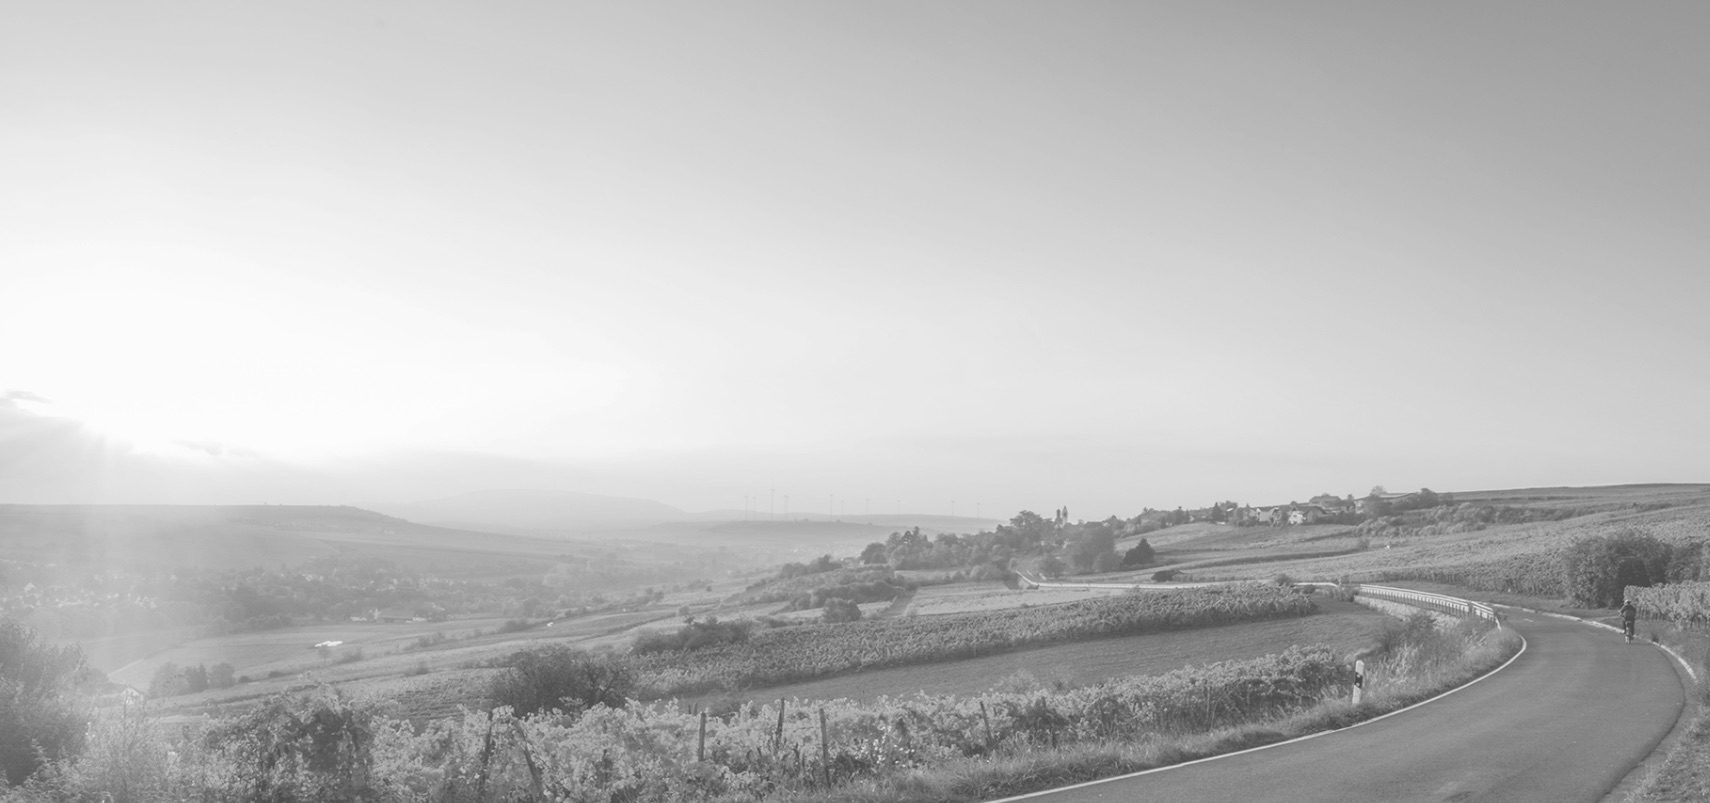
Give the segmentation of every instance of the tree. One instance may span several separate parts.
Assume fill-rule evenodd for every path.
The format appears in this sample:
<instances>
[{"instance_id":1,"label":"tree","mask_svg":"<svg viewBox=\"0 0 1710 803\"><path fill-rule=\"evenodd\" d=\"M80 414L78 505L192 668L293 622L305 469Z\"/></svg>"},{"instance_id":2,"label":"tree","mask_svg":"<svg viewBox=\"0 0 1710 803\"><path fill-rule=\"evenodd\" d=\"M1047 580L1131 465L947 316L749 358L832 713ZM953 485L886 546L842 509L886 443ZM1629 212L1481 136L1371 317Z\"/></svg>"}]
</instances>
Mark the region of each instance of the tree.
<instances>
[{"instance_id":1,"label":"tree","mask_svg":"<svg viewBox=\"0 0 1710 803\"><path fill-rule=\"evenodd\" d=\"M854 601L841 598L833 598L826 601L822 617L823 621L827 623L837 623L859 621L863 615L859 607Z\"/></svg>"},{"instance_id":2,"label":"tree","mask_svg":"<svg viewBox=\"0 0 1710 803\"><path fill-rule=\"evenodd\" d=\"M881 542L874 542L867 545L860 555L860 563L870 565L879 565L887 562L886 545Z\"/></svg>"},{"instance_id":3,"label":"tree","mask_svg":"<svg viewBox=\"0 0 1710 803\"><path fill-rule=\"evenodd\" d=\"M207 669L207 675L208 685L212 688L219 689L228 688L235 685L235 669L231 663L220 662Z\"/></svg>"},{"instance_id":4,"label":"tree","mask_svg":"<svg viewBox=\"0 0 1710 803\"><path fill-rule=\"evenodd\" d=\"M94 679L94 672L88 669L77 647L55 647L39 641L34 630L9 618L0 622L0 768L7 784L18 786L47 762L70 757L81 748L84 719L71 698L75 688Z\"/></svg>"},{"instance_id":5,"label":"tree","mask_svg":"<svg viewBox=\"0 0 1710 803\"><path fill-rule=\"evenodd\" d=\"M1562 554L1563 585L1571 604L1586 607L1615 607L1621 603L1627 585L1649 586L1654 582L1668 577L1674 550L1670 545L1641 530L1629 528L1608 535L1586 537L1573 542Z\"/></svg>"},{"instance_id":6,"label":"tree","mask_svg":"<svg viewBox=\"0 0 1710 803\"><path fill-rule=\"evenodd\" d=\"M1142 538L1136 545L1125 552L1121 564L1121 568L1139 568L1151 564L1155 558L1155 553L1153 548L1146 539Z\"/></svg>"},{"instance_id":7,"label":"tree","mask_svg":"<svg viewBox=\"0 0 1710 803\"><path fill-rule=\"evenodd\" d=\"M185 689L186 693L194 693L208 690L209 682L207 670L204 664L185 667L184 673Z\"/></svg>"},{"instance_id":8,"label":"tree","mask_svg":"<svg viewBox=\"0 0 1710 803\"><path fill-rule=\"evenodd\" d=\"M183 668L168 660L158 667L151 677L148 689L148 695L155 698L175 696L185 693L187 686L184 676Z\"/></svg>"},{"instance_id":9,"label":"tree","mask_svg":"<svg viewBox=\"0 0 1710 803\"><path fill-rule=\"evenodd\" d=\"M1074 528L1066 551L1069 564L1077 572L1093 571L1101 556L1108 554L1114 556L1116 534L1104 525L1095 523L1090 525L1078 525Z\"/></svg>"},{"instance_id":10,"label":"tree","mask_svg":"<svg viewBox=\"0 0 1710 803\"><path fill-rule=\"evenodd\" d=\"M633 672L608 657L596 656L561 646L552 648L516 652L509 659L509 671L494 682L489 693L493 704L510 706L517 717L543 710L559 710L575 714L595 705L622 708L634 686Z\"/></svg>"},{"instance_id":11,"label":"tree","mask_svg":"<svg viewBox=\"0 0 1710 803\"><path fill-rule=\"evenodd\" d=\"M1057 578L1063 575L1067 567L1061 559L1054 555L1050 555L1041 560L1038 566L1040 572L1047 578Z\"/></svg>"}]
</instances>

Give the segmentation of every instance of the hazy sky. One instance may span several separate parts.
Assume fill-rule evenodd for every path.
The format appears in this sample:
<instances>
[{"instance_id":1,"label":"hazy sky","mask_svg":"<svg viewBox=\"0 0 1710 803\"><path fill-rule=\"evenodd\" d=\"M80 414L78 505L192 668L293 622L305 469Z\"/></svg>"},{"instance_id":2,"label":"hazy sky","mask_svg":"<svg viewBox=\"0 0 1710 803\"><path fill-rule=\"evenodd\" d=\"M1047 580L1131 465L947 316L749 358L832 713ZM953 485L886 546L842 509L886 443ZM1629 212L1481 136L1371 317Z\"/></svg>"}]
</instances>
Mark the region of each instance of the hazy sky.
<instances>
[{"instance_id":1,"label":"hazy sky","mask_svg":"<svg viewBox=\"0 0 1710 803\"><path fill-rule=\"evenodd\" d=\"M412 496L393 470L438 460L435 492L521 486L645 496L688 508L735 507L789 493L797 510L868 507L995 514L1065 505L1087 518L1231 498L1259 503L1387 487L1453 489L1710 479L1710 263L1710 5L1700 3L713 2L709 3L9 2L0 5L0 387L11 415L81 422L111 446L214 473L256 464L393 476L392 485L211 484L202 501L361 501ZM16 437L0 446L0 501L36 501ZM89 499L143 494L90 479Z\"/></svg>"}]
</instances>

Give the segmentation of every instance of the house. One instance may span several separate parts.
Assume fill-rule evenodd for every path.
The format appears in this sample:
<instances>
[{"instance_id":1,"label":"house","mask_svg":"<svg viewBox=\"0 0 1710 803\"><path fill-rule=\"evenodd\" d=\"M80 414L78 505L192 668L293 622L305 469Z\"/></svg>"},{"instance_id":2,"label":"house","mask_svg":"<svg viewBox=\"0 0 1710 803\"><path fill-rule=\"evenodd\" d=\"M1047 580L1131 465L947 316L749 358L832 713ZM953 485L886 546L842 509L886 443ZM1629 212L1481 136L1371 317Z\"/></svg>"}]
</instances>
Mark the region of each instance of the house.
<instances>
[{"instance_id":1,"label":"house","mask_svg":"<svg viewBox=\"0 0 1710 803\"><path fill-rule=\"evenodd\" d=\"M1338 497L1331 494L1321 494L1311 498L1308 503L1319 506L1332 516L1355 512L1356 503L1352 496L1344 497Z\"/></svg>"},{"instance_id":2,"label":"house","mask_svg":"<svg viewBox=\"0 0 1710 803\"><path fill-rule=\"evenodd\" d=\"M91 702L95 707L109 707L139 705L146 700L146 695L141 691L131 686L110 682L103 685Z\"/></svg>"}]
</instances>

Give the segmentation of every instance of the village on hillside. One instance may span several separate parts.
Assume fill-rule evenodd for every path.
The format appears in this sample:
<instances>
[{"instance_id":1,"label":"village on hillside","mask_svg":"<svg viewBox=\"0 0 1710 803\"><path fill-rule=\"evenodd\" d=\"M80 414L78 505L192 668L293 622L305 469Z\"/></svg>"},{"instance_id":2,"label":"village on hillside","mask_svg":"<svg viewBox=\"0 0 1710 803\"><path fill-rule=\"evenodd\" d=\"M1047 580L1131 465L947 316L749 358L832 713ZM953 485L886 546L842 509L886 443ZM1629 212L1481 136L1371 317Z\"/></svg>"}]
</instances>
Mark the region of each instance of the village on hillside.
<instances>
[{"instance_id":1,"label":"village on hillside","mask_svg":"<svg viewBox=\"0 0 1710 803\"><path fill-rule=\"evenodd\" d=\"M1417 508L1432 507L1454 501L1448 494L1438 494L1427 488L1406 492L1389 492L1378 487L1364 497L1356 498L1352 494L1342 497L1327 493L1314 496L1304 503L1294 502L1269 506L1253 506L1231 501L1217 503L1201 509L1167 511L1145 510L1138 521L1141 531L1192 522L1226 523L1240 526L1278 526L1320 524L1355 524L1368 519Z\"/></svg>"}]
</instances>

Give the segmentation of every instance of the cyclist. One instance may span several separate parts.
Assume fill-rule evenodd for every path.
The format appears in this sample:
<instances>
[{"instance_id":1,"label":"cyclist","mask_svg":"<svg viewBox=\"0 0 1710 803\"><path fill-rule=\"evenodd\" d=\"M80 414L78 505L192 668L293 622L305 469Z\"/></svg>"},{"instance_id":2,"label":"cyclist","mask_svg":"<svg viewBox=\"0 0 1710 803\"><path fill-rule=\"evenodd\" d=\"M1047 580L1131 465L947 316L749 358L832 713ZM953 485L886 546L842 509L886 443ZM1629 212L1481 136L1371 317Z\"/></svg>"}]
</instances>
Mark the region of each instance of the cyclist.
<instances>
[{"instance_id":1,"label":"cyclist","mask_svg":"<svg viewBox=\"0 0 1710 803\"><path fill-rule=\"evenodd\" d=\"M1630 600L1625 600L1619 611L1623 622L1623 630L1626 640L1630 642L1634 638L1637 610L1635 604Z\"/></svg>"}]
</instances>

